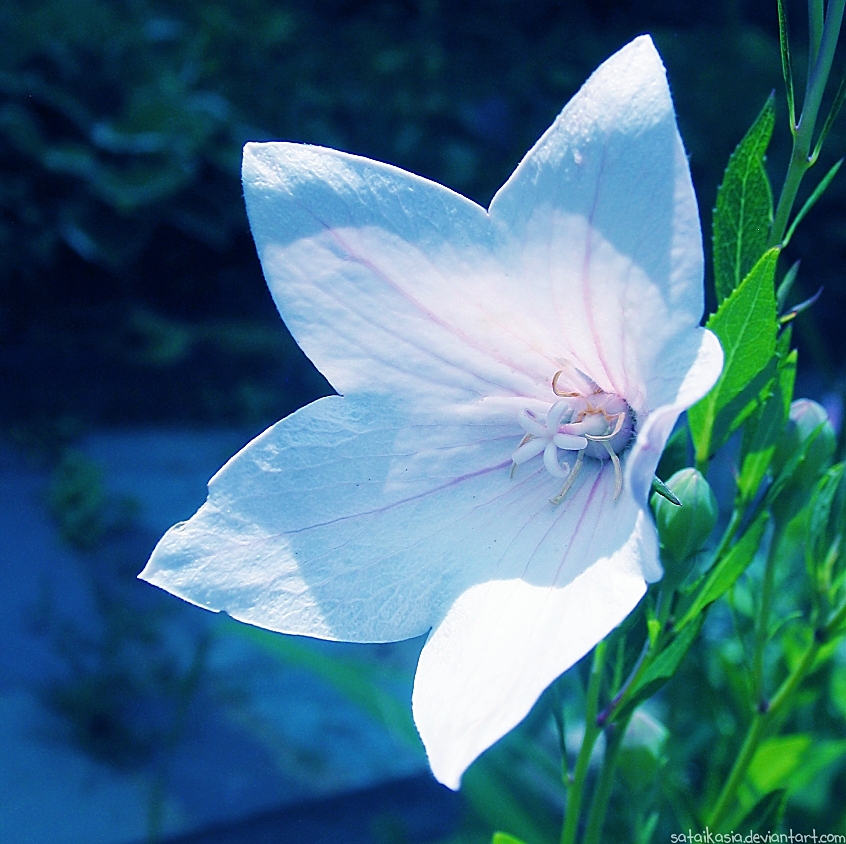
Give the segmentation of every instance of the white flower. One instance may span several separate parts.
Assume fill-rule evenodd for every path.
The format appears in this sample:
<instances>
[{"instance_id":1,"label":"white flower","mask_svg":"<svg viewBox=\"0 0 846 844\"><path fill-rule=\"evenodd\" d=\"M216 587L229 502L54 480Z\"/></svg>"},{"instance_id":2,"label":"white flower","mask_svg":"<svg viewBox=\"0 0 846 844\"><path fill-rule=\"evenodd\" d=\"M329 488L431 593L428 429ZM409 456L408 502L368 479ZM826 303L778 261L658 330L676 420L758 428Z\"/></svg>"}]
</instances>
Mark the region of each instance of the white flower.
<instances>
[{"instance_id":1,"label":"white flower","mask_svg":"<svg viewBox=\"0 0 846 844\"><path fill-rule=\"evenodd\" d=\"M699 327L703 307L701 238L695 199L661 60L646 35L629 44L599 68L499 190L488 211L447 189L392 167L328 149L285 143L247 144L242 172L249 217L268 284L291 334L340 395L320 399L279 422L238 453L210 482L208 501L192 519L167 532L141 577L193 603L272 630L336 640L379 642L429 634L418 664L413 697L413 713L437 779L455 789L468 764L524 718L543 689L621 622L660 573L655 530L646 503L656 463L678 415L711 388L722 367L722 352L714 335Z\"/></svg>"}]
</instances>

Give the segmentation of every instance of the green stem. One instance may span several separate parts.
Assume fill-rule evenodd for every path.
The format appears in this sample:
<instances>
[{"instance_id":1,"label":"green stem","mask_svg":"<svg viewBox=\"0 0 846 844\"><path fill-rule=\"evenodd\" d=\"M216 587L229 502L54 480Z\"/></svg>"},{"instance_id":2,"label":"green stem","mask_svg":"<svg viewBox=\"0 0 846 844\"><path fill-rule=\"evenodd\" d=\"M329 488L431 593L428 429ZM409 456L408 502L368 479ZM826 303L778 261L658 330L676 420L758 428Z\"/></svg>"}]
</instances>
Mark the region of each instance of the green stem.
<instances>
[{"instance_id":1,"label":"green stem","mask_svg":"<svg viewBox=\"0 0 846 844\"><path fill-rule=\"evenodd\" d=\"M708 826L718 829L736 800L737 792L743 782L760 743L776 720L782 716L797 690L814 663L821 644L820 638L814 636L800 662L785 680L769 704L759 706L754 715L735 763L707 821Z\"/></svg>"},{"instance_id":2,"label":"green stem","mask_svg":"<svg viewBox=\"0 0 846 844\"><path fill-rule=\"evenodd\" d=\"M602 765L592 800L587 822L584 844L599 844L602 840L602 831L613 786L615 772L620 749L631 717L631 713L620 722L609 724L605 731L606 739L606 747Z\"/></svg>"},{"instance_id":3,"label":"green stem","mask_svg":"<svg viewBox=\"0 0 846 844\"><path fill-rule=\"evenodd\" d=\"M791 212L803 177L814 163L811 153L814 132L826 85L829 77L842 22L846 0L830 0L816 57L808 76L802 112L793 130L793 146L790 161L772 225L769 241L770 246L777 246L781 244L788 226ZM820 19L812 13L812 39L816 37L814 21Z\"/></svg>"},{"instance_id":4,"label":"green stem","mask_svg":"<svg viewBox=\"0 0 846 844\"><path fill-rule=\"evenodd\" d=\"M808 8L809 14L809 41L810 45L808 61L808 77L810 78L813 68L818 56L824 27L824 4L823 0L809 0Z\"/></svg>"},{"instance_id":5,"label":"green stem","mask_svg":"<svg viewBox=\"0 0 846 844\"><path fill-rule=\"evenodd\" d=\"M764 681L764 654L767 642L775 575L775 561L780 539L780 532L777 528L771 540L766 560L761 592L761 603L755 633L755 649L753 657L754 686L756 695L760 701L765 696Z\"/></svg>"},{"instance_id":6,"label":"green stem","mask_svg":"<svg viewBox=\"0 0 846 844\"><path fill-rule=\"evenodd\" d=\"M581 808L590 761L596 741L601 731L597 725L597 716L606 652L606 640L602 640L595 648L587 692L587 702L585 718L585 731L574 771L572 782L567 783L568 793L565 817L559 844L576 844Z\"/></svg>"},{"instance_id":7,"label":"green stem","mask_svg":"<svg viewBox=\"0 0 846 844\"><path fill-rule=\"evenodd\" d=\"M743 510L735 506L732 512L728 523L722 535L719 543L714 553L712 566L718 562L734 539L737 530L743 518Z\"/></svg>"},{"instance_id":8,"label":"green stem","mask_svg":"<svg viewBox=\"0 0 846 844\"><path fill-rule=\"evenodd\" d=\"M637 687L637 682L642 674L651 664L655 657L660 651L659 647L652 648L648 639L647 639L635 665L619 692L603 711L597 717L597 725L601 728L613 720L616 714L627 700L630 690Z\"/></svg>"},{"instance_id":9,"label":"green stem","mask_svg":"<svg viewBox=\"0 0 846 844\"><path fill-rule=\"evenodd\" d=\"M840 628L846 621L846 603L844 603L831 618L824 629L822 635L823 639L826 639L832 635L836 635L840 633Z\"/></svg>"}]
</instances>

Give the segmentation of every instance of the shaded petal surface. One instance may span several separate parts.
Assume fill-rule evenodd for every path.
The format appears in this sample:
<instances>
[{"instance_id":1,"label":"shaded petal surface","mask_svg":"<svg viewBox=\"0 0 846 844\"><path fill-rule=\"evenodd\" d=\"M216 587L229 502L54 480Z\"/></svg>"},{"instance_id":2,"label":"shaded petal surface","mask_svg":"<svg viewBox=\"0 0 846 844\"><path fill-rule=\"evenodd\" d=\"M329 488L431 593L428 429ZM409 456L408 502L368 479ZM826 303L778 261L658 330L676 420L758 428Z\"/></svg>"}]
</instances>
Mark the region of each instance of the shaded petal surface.
<instances>
[{"instance_id":1,"label":"shaded petal surface","mask_svg":"<svg viewBox=\"0 0 846 844\"><path fill-rule=\"evenodd\" d=\"M655 535L643 512L634 519L634 531L629 517L620 524L616 517L601 529L615 533L619 547L608 556L602 556L572 581L546 588L523 580L495 580L472 587L460 596L441 625L433 631L422 652L415 679L413 698L414 718L426 746L434 776L453 789L458 788L462 773L477 756L522 721L540 694L555 678L581 658L631 612L645 592L641 557L655 553Z\"/></svg>"},{"instance_id":2,"label":"shaded petal surface","mask_svg":"<svg viewBox=\"0 0 846 844\"><path fill-rule=\"evenodd\" d=\"M697 206L661 60L649 36L641 36L620 50L596 71L513 173L491 204L490 217L507 235L506 275L532 285L530 321L536 332L557 339L557 354L589 375L602 389L623 396L639 414L671 402L678 387L677 366L665 367L666 356L700 321L703 309L703 260Z\"/></svg>"},{"instance_id":3,"label":"shaded petal surface","mask_svg":"<svg viewBox=\"0 0 846 844\"><path fill-rule=\"evenodd\" d=\"M442 621L454 601L468 588L495 579L519 579L541 588L566 586L598 558L615 552L633 529L637 509L627 497L623 508L615 507L615 531L608 531L604 516L613 499L613 474L588 466L583 484L558 508L547 501L558 489L543 467L521 467L515 479L508 476L514 439L511 426L499 426L484 415L452 425L416 424L377 397L326 397L282 420L242 450L209 483L209 499L192 519L171 529L160 542L141 577L194 603L276 631L352 641L389 641L420 635Z\"/></svg>"},{"instance_id":4,"label":"shaded petal surface","mask_svg":"<svg viewBox=\"0 0 846 844\"><path fill-rule=\"evenodd\" d=\"M661 60L646 35L626 46L598 69L528 155L493 200L490 212L441 186L386 165L331 150L288 143L247 144L242 172L250 221L269 286L285 322L308 356L341 394L360 391L404 395L417 411L491 395L548 398L550 378L563 363L573 363L606 390L623 396L641 413L671 401L674 388L663 368L667 348L698 323L702 312L702 250L696 203Z\"/></svg>"},{"instance_id":5,"label":"shaded petal surface","mask_svg":"<svg viewBox=\"0 0 846 844\"><path fill-rule=\"evenodd\" d=\"M250 222L269 287L284 321L307 355L341 395L359 391L404 396L418 412L488 396L530 395L548 380L554 363L529 332L518 333L510 318L508 303L498 302L497 234L484 209L448 189L390 166L327 149L286 143L248 144L244 151L243 178Z\"/></svg>"}]
</instances>

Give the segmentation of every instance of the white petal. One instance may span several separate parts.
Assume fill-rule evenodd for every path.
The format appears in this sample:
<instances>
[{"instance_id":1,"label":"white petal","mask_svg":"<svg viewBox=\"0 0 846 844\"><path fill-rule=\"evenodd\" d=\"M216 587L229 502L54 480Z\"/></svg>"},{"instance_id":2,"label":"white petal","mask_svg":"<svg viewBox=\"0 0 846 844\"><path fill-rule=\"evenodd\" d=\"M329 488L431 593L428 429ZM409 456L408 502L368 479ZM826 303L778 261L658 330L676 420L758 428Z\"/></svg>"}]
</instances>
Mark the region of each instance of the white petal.
<instances>
[{"instance_id":1,"label":"white petal","mask_svg":"<svg viewBox=\"0 0 846 844\"><path fill-rule=\"evenodd\" d=\"M431 399L459 402L486 396L531 395L547 384L556 366L535 343L531 332L519 333L509 317L512 302L499 299L502 272L494 242L499 235L483 208L443 187L390 166L332 150L287 143L248 144L244 149L243 180L250 223L267 281L279 311L300 346L338 392L345 395L356 391L406 396L415 409L426 409ZM520 296L519 284L509 294Z\"/></svg>"},{"instance_id":2,"label":"white petal","mask_svg":"<svg viewBox=\"0 0 846 844\"><path fill-rule=\"evenodd\" d=\"M624 509L602 509L603 522L580 526L588 539L574 533L571 547L575 556L595 553L596 563L572 578L563 559L560 580L550 585L528 577L513 580L497 579L470 588L455 603L443 623L433 631L422 652L417 671L413 697L414 716L437 780L456 790L465 769L478 756L522 720L546 686L577 661L628 615L646 591L639 557L655 553L655 535L647 516L630 504ZM597 514L589 506L584 523Z\"/></svg>"},{"instance_id":3,"label":"white petal","mask_svg":"<svg viewBox=\"0 0 846 844\"><path fill-rule=\"evenodd\" d=\"M655 374L651 392L663 395L667 403L651 412L639 431L625 467L626 481L635 500L645 502L650 490L655 470L668 438L680 414L705 395L717 381L723 366L723 351L715 335L707 329L699 329L690 334L663 362L660 371ZM660 570L645 574L650 581L660 578Z\"/></svg>"},{"instance_id":4,"label":"white petal","mask_svg":"<svg viewBox=\"0 0 846 844\"><path fill-rule=\"evenodd\" d=\"M597 534L598 506L612 504L613 473L584 472L583 483L557 508L548 503L558 486L539 463L510 478L515 425L470 418L459 424L426 424L411 420L376 397L324 397L273 426L232 459L209 483L209 500L190 521L172 528L160 542L141 577L191 602L273 630L350 641L390 641L422 634L442 618L455 598L470 586L498 577L528 576L540 583L575 576L594 561L597 549L585 545L585 538ZM588 503L593 509L588 515L581 512Z\"/></svg>"},{"instance_id":5,"label":"white petal","mask_svg":"<svg viewBox=\"0 0 846 844\"><path fill-rule=\"evenodd\" d=\"M703 306L703 260L696 202L661 60L648 36L639 37L618 52L597 70L527 156L493 200L489 215L510 236L509 275L530 286L523 305L535 308L526 318L543 344L558 343L558 354L597 382L605 390L622 395L637 412L664 402L646 395L646 382L660 358L671 351L675 341L700 323Z\"/></svg>"},{"instance_id":6,"label":"white petal","mask_svg":"<svg viewBox=\"0 0 846 844\"><path fill-rule=\"evenodd\" d=\"M241 451L210 482L208 500L192 519L171 529L158 545L141 577L191 602L273 630L350 641L392 641L425 633L461 589L496 567L488 538L502 509L520 505L535 475L509 480L516 425L499 426L469 419L460 425L429 425L410 420L376 397L343 398L335 396L319 400L276 424Z\"/></svg>"}]
</instances>

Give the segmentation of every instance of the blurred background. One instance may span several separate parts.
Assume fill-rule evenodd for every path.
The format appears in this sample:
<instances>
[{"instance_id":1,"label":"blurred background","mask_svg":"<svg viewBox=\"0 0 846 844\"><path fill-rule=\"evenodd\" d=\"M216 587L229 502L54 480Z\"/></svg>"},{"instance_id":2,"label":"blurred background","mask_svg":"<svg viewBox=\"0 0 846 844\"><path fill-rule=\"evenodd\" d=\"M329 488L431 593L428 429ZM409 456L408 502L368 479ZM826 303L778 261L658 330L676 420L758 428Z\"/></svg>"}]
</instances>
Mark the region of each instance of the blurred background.
<instances>
[{"instance_id":1,"label":"blurred background","mask_svg":"<svg viewBox=\"0 0 846 844\"><path fill-rule=\"evenodd\" d=\"M289 338L266 291L248 228L238 174L245 141L279 139L325 145L394 164L444 184L484 205L593 69L635 35L651 32L665 61L700 203L706 245L717 184L729 155L781 78L774 0L725 0L686 5L668 0L409 0L389 3L360 0L0 0L0 561L4 630L0 663L0 840L20 842L343 840L370 843L488 841L503 812L524 813L539 841L553 828L562 802L556 772L507 741L472 771L459 798L432 782L407 709L419 641L366 649L265 635L183 604L134 579L161 533L203 503L205 483L221 463L264 427L331 389ZM797 322L802 394L816 396L842 387L846 179L839 177L794 238L790 253L802 257L796 301L824 287L822 301ZM782 102L769 161L777 189L789 141ZM805 4L788 2L797 68L801 73ZM823 173L846 146L844 120L833 129L819 169ZM546 717L533 716L524 727L555 750ZM524 783L509 803L501 782L517 769Z\"/></svg>"}]
</instances>

